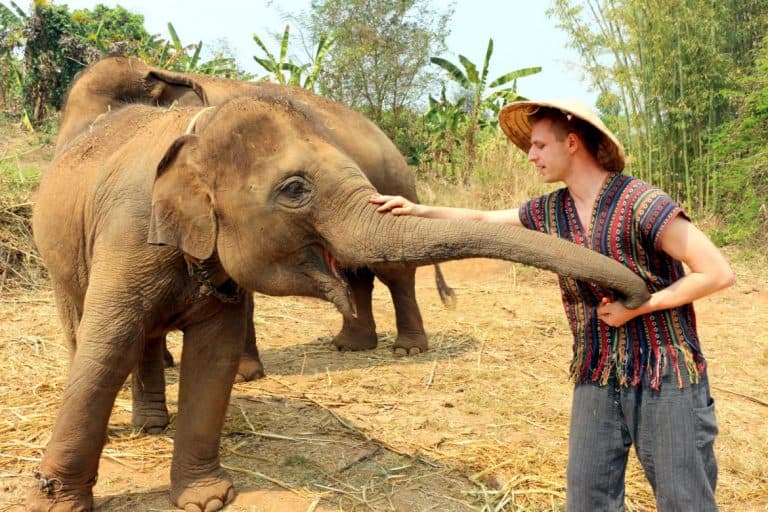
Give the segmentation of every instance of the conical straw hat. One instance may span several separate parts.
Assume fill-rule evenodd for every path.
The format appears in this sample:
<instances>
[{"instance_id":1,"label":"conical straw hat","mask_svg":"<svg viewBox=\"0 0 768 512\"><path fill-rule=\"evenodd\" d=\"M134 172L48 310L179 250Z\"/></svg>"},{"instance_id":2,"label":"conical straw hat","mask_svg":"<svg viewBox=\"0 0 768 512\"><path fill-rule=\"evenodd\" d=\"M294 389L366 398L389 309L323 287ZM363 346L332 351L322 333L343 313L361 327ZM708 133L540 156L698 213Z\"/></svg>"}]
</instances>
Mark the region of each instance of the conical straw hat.
<instances>
[{"instance_id":1,"label":"conical straw hat","mask_svg":"<svg viewBox=\"0 0 768 512\"><path fill-rule=\"evenodd\" d=\"M565 99L563 100L541 101L518 101L512 102L504 107L499 114L499 123L503 131L514 144L528 154L531 144L531 126L528 117L542 107L549 107L577 117L595 127L602 135L598 148L597 161L608 171L619 172L623 170L625 165L625 154L623 146L616 137L604 124L593 110L582 101L574 99Z\"/></svg>"}]
</instances>

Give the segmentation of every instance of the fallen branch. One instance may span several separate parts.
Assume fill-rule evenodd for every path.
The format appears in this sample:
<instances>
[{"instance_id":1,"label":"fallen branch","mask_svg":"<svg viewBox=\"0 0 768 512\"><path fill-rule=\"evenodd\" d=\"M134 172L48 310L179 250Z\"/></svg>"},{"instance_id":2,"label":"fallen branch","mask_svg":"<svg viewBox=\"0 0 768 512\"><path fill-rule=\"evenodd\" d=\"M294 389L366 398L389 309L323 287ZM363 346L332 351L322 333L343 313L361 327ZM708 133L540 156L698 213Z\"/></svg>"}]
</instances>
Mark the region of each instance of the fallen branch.
<instances>
[{"instance_id":1,"label":"fallen branch","mask_svg":"<svg viewBox=\"0 0 768 512\"><path fill-rule=\"evenodd\" d=\"M712 386L713 389L731 394L737 396L744 398L748 400L756 403L763 406L768 407L768 402L762 400L752 396L731 390L726 388L722 388L717 386Z\"/></svg>"}]
</instances>

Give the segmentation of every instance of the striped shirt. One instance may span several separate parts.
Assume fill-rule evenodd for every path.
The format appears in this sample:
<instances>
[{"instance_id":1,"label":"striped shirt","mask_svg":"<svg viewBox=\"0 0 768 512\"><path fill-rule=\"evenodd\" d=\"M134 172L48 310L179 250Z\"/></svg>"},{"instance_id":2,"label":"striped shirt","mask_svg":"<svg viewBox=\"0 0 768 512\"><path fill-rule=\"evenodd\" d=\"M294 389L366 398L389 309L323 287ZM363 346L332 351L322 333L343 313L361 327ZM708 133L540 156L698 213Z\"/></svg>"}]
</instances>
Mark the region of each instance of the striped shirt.
<instances>
[{"instance_id":1,"label":"striped shirt","mask_svg":"<svg viewBox=\"0 0 768 512\"><path fill-rule=\"evenodd\" d=\"M615 329L598 319L597 310L603 296L611 297L611 291L596 284L560 276L559 280L564 308L574 337L571 377L578 383L593 382L605 385L613 375L622 386L647 385L656 390L660 389L664 366L670 364L674 367L678 386L684 387L681 371L687 371L691 383L698 382L706 367L697 334L694 309L692 304L642 315ZM592 215L592 229L588 239L578 217L575 204L566 187L532 200L520 207L520 219L525 227L558 236L616 259L642 277L651 293L667 287L684 276L683 265L661 250L660 241L664 228L678 215L686 216L682 209L664 192L638 179L616 173L608 178L597 198Z\"/></svg>"}]
</instances>

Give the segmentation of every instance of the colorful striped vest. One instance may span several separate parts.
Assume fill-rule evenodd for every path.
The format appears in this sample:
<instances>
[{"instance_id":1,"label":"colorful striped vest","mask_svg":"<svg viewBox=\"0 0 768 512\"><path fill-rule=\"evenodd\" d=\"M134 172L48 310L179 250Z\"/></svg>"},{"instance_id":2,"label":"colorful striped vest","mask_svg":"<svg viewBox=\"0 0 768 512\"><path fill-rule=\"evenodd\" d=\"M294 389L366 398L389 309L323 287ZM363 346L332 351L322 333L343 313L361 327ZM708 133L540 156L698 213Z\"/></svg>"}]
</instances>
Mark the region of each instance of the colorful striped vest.
<instances>
[{"instance_id":1,"label":"colorful striped vest","mask_svg":"<svg viewBox=\"0 0 768 512\"><path fill-rule=\"evenodd\" d=\"M698 382L706 367L696 330L695 314L692 304L642 315L615 329L599 320L596 312L602 298L612 293L596 284L559 276L564 307L574 338L571 374L577 383L593 382L605 385L613 375L622 386L646 385L659 390L665 366L670 363L674 369L678 387L684 387L683 371L687 371L690 383ZM521 222L528 228L555 235L614 258L634 271L646 281L649 291L654 292L666 287L684 276L683 266L660 249L661 233L672 219L685 213L668 195L641 180L617 173L608 178L596 201L592 215L592 229L588 241L579 220L574 202L566 187L523 204L520 210Z\"/></svg>"}]
</instances>

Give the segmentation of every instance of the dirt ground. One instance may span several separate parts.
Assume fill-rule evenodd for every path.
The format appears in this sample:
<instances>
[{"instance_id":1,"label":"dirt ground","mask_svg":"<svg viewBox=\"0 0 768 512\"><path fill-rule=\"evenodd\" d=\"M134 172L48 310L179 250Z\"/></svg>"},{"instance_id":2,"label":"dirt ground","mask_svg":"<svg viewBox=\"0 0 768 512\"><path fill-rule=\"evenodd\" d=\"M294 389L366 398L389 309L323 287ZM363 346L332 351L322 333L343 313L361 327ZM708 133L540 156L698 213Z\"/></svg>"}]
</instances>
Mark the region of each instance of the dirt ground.
<instances>
[{"instance_id":1,"label":"dirt ground","mask_svg":"<svg viewBox=\"0 0 768 512\"><path fill-rule=\"evenodd\" d=\"M391 354L395 323L387 290L378 283L373 297L381 343L375 351L339 354L327 344L340 326L340 317L330 304L310 299L257 296L255 320L259 345L268 376L263 380L235 385L224 431L220 458L235 480L239 495L227 510L256 512L331 511L563 511L570 389L567 372L571 344L554 275L519 265L490 260L467 260L443 265L446 278L458 293L458 308L449 311L439 302L430 267L418 271L417 291L432 349L417 357L397 358ZM761 265L733 260L740 280L733 288L697 303L698 322L709 365L720 430L716 446L720 469L718 497L723 512L768 511L768 272ZM15 293L5 290L0 298L0 385L0 511L23 510L22 497L47 442L66 374L66 356L50 291ZM169 467L175 425L157 436L139 434L130 426L130 392L124 388L115 405L95 491L98 511L173 510L168 498ZM628 471L627 509L636 511L654 510L652 495L633 456ZM178 367L167 370L169 406L175 413ZM181 339L173 335L170 347L178 359Z\"/></svg>"}]
</instances>

